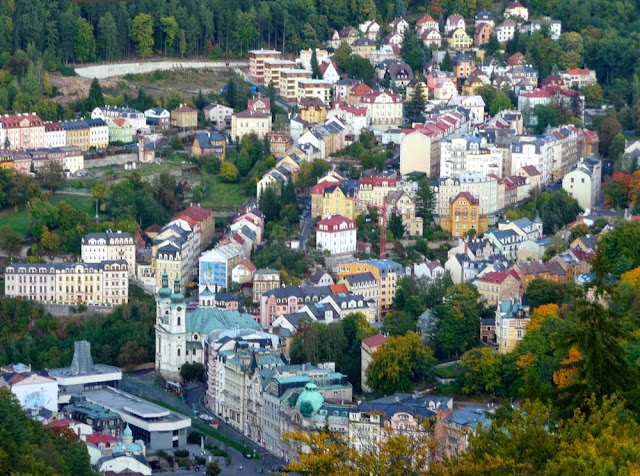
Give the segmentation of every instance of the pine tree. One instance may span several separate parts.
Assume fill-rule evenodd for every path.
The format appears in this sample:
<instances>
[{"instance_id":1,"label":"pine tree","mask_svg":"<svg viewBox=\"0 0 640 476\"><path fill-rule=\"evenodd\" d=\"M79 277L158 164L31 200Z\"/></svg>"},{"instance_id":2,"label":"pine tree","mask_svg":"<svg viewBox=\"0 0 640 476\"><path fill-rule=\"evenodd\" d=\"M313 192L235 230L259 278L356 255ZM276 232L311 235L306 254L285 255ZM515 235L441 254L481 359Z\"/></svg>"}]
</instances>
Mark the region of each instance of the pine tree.
<instances>
[{"instance_id":1,"label":"pine tree","mask_svg":"<svg viewBox=\"0 0 640 476\"><path fill-rule=\"evenodd\" d=\"M86 109L91 112L94 108L99 107L105 105L105 102L102 89L97 79L98 78L94 78L91 84L88 97L86 103Z\"/></svg>"},{"instance_id":2,"label":"pine tree","mask_svg":"<svg viewBox=\"0 0 640 476\"><path fill-rule=\"evenodd\" d=\"M426 106L426 102L424 96L424 90L423 83L419 82L415 87L410 99L406 104L407 112L410 117L415 120L424 110Z\"/></svg>"},{"instance_id":3,"label":"pine tree","mask_svg":"<svg viewBox=\"0 0 640 476\"><path fill-rule=\"evenodd\" d=\"M322 73L321 73L318 61L317 54L317 50L314 48L312 52L311 60L310 60L312 72L312 78L315 79L322 79Z\"/></svg>"},{"instance_id":4,"label":"pine tree","mask_svg":"<svg viewBox=\"0 0 640 476\"><path fill-rule=\"evenodd\" d=\"M453 70L453 62L451 57L449 53L449 51L447 51L443 59L440 63L440 70L444 72L452 72Z\"/></svg>"},{"instance_id":5,"label":"pine tree","mask_svg":"<svg viewBox=\"0 0 640 476\"><path fill-rule=\"evenodd\" d=\"M233 79L230 79L226 86L227 86L227 88L224 95L225 95L225 99L229 107L234 108L235 108L236 102L236 89L237 91L236 85Z\"/></svg>"},{"instance_id":6,"label":"pine tree","mask_svg":"<svg viewBox=\"0 0 640 476\"><path fill-rule=\"evenodd\" d=\"M395 17L398 18L404 18L405 15L406 17L406 10L404 0L396 0L395 5Z\"/></svg>"}]
</instances>

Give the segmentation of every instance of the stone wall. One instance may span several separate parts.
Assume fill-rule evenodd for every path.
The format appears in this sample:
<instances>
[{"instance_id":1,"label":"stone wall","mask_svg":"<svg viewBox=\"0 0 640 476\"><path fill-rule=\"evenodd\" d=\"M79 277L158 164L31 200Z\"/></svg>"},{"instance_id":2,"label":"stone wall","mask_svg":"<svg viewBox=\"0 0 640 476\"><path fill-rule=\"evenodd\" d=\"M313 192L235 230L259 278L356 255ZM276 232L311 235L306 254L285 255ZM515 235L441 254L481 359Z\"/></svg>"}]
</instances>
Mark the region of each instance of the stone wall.
<instances>
[{"instance_id":1,"label":"stone wall","mask_svg":"<svg viewBox=\"0 0 640 476\"><path fill-rule=\"evenodd\" d=\"M76 73L81 77L92 79L94 78L103 79L131 74L144 74L159 70L196 69L217 69L244 68L248 67L248 61L192 61L177 60L173 61L152 61L132 63L118 63L97 65L75 68Z\"/></svg>"},{"instance_id":2,"label":"stone wall","mask_svg":"<svg viewBox=\"0 0 640 476\"><path fill-rule=\"evenodd\" d=\"M121 154L90 159L84 159L84 168L87 169L116 165L123 165L128 162L138 162L138 153Z\"/></svg>"}]
</instances>

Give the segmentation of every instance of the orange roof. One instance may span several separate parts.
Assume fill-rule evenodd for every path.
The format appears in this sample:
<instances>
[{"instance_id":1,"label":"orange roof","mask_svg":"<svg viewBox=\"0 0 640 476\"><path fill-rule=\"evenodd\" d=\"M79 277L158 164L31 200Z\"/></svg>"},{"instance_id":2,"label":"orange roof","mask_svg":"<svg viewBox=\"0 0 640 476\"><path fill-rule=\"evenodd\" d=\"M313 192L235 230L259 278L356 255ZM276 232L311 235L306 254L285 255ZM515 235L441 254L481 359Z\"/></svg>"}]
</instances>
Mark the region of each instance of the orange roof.
<instances>
[{"instance_id":1,"label":"orange roof","mask_svg":"<svg viewBox=\"0 0 640 476\"><path fill-rule=\"evenodd\" d=\"M347 286L344 284L333 284L335 285L330 285L329 287L333 295L347 293L349 292Z\"/></svg>"},{"instance_id":2,"label":"orange roof","mask_svg":"<svg viewBox=\"0 0 640 476\"><path fill-rule=\"evenodd\" d=\"M370 87L363 83L359 83L351 88L351 90L350 94L352 94L355 96L362 96L369 93L373 91Z\"/></svg>"}]
</instances>

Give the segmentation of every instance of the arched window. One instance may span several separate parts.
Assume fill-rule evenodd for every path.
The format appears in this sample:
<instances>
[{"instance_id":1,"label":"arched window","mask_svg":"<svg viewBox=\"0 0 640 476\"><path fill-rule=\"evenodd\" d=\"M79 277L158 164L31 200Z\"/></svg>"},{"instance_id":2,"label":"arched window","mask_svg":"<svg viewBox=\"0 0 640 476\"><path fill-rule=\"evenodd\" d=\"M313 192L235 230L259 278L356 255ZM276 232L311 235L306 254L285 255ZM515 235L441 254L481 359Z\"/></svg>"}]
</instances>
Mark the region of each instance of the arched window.
<instances>
[{"instance_id":1,"label":"arched window","mask_svg":"<svg viewBox=\"0 0 640 476\"><path fill-rule=\"evenodd\" d=\"M178 348L177 351L177 356L179 357L181 354L180 348Z\"/></svg>"},{"instance_id":2,"label":"arched window","mask_svg":"<svg viewBox=\"0 0 640 476\"><path fill-rule=\"evenodd\" d=\"M181 318L182 317L178 316L177 321L177 325L180 326L181 324Z\"/></svg>"}]
</instances>

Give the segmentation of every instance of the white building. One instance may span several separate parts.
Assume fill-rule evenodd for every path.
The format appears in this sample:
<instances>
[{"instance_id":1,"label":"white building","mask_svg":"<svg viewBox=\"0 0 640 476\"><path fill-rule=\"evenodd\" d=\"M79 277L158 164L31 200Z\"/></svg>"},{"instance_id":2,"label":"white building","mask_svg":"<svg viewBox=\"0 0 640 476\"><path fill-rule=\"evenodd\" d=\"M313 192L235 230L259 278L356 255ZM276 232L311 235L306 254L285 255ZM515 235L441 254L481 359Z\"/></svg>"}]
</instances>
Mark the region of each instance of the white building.
<instances>
[{"instance_id":1,"label":"white building","mask_svg":"<svg viewBox=\"0 0 640 476\"><path fill-rule=\"evenodd\" d=\"M548 142L540 138L523 136L511 143L511 170L516 171L525 166L533 166L540 172L542 185L549 184L551 178L553 163L553 158L551 148Z\"/></svg>"},{"instance_id":2,"label":"white building","mask_svg":"<svg viewBox=\"0 0 640 476\"><path fill-rule=\"evenodd\" d=\"M66 147L66 131L60 122L48 122L44 124L45 130L45 148L51 148Z\"/></svg>"},{"instance_id":3,"label":"white building","mask_svg":"<svg viewBox=\"0 0 640 476\"><path fill-rule=\"evenodd\" d=\"M597 202L600 193L601 183L601 161L593 157L588 157L580 160L576 168L563 177L562 183L562 187L577 200L581 207L585 210L589 210L593 209Z\"/></svg>"},{"instance_id":4,"label":"white building","mask_svg":"<svg viewBox=\"0 0 640 476\"><path fill-rule=\"evenodd\" d=\"M104 106L102 107L98 107L93 110L91 114L91 119L101 119L105 121L108 119L117 119L121 118L129 121L135 134L138 130L143 129L146 125L146 116L140 111L130 108L114 106ZM108 130L107 132L107 138L108 136Z\"/></svg>"},{"instance_id":5,"label":"white building","mask_svg":"<svg viewBox=\"0 0 640 476\"><path fill-rule=\"evenodd\" d=\"M341 102L335 102L332 107L327 113L327 121L337 116L347 127L347 128L354 136L359 137L362 131L370 126L370 122L367 108L362 106L349 106Z\"/></svg>"},{"instance_id":6,"label":"white building","mask_svg":"<svg viewBox=\"0 0 640 476\"><path fill-rule=\"evenodd\" d=\"M37 414L41 409L45 409L55 414L58 409L58 385L55 380L37 373L31 373L31 365L16 364L18 365L2 366L0 369L0 388L8 388L16 398L23 409L31 413Z\"/></svg>"},{"instance_id":7,"label":"white building","mask_svg":"<svg viewBox=\"0 0 640 476\"><path fill-rule=\"evenodd\" d=\"M81 243L81 258L83 262L90 263L99 263L103 261L120 260L126 260L131 273L135 273L136 257L136 247L134 238L130 234L117 231L118 232L91 233L84 236Z\"/></svg>"},{"instance_id":8,"label":"white building","mask_svg":"<svg viewBox=\"0 0 640 476\"><path fill-rule=\"evenodd\" d=\"M305 70L312 71L311 62L311 57L312 59L314 49L310 49L304 50L300 50L298 59L297 60L302 66ZM319 65L324 62L329 60L330 55L327 50L323 49L315 49L316 53L317 60ZM269 84L267 83L265 77L265 84Z\"/></svg>"},{"instance_id":9,"label":"white building","mask_svg":"<svg viewBox=\"0 0 640 476\"><path fill-rule=\"evenodd\" d=\"M451 97L448 103L449 106L455 106L470 110L470 120L473 125L478 125L484 123L484 114L485 103L481 96L477 95L467 96L460 96L456 95Z\"/></svg>"},{"instance_id":10,"label":"white building","mask_svg":"<svg viewBox=\"0 0 640 476\"><path fill-rule=\"evenodd\" d=\"M440 178L456 178L465 172L474 173L485 176L493 174L499 177L503 176L504 164L503 166L504 156L503 149L499 149L488 145L484 137L467 136L463 137L449 137L442 140L440 144L441 148L440 153Z\"/></svg>"},{"instance_id":11,"label":"white building","mask_svg":"<svg viewBox=\"0 0 640 476\"><path fill-rule=\"evenodd\" d=\"M242 112L234 113L231 120L231 138L234 140L239 140L246 135L253 133L259 138L262 139L267 133L271 132L271 116L266 114L265 114L248 110Z\"/></svg>"},{"instance_id":12,"label":"white building","mask_svg":"<svg viewBox=\"0 0 640 476\"><path fill-rule=\"evenodd\" d=\"M496 29L496 34L497 38L500 43L506 43L514 38L516 25L515 20L507 19L501 23Z\"/></svg>"},{"instance_id":13,"label":"white building","mask_svg":"<svg viewBox=\"0 0 640 476\"><path fill-rule=\"evenodd\" d=\"M316 226L316 249L323 251L328 251L332 255L352 253L356 251L356 239L357 227L355 221L349 219L338 215L333 216L319 221Z\"/></svg>"},{"instance_id":14,"label":"white building","mask_svg":"<svg viewBox=\"0 0 640 476\"><path fill-rule=\"evenodd\" d=\"M449 216L449 210L450 200L458 195L459 193L466 192L479 199L480 213L489 215L494 214L498 211L499 207L498 194L498 182L495 178L484 176L477 174L463 173L457 178L444 178L439 180L437 185L434 189L436 196L436 211L439 216Z\"/></svg>"},{"instance_id":15,"label":"white building","mask_svg":"<svg viewBox=\"0 0 640 476\"><path fill-rule=\"evenodd\" d=\"M213 128L219 132L224 131L231 126L231 118L234 112L232 108L220 104L214 103L204 107L203 111L206 119L212 124Z\"/></svg>"},{"instance_id":16,"label":"white building","mask_svg":"<svg viewBox=\"0 0 640 476\"><path fill-rule=\"evenodd\" d=\"M375 91L365 94L361 99L361 106L367 107L371 125L374 126L397 126L402 123L403 111L403 105L401 96L389 90L383 91Z\"/></svg>"}]
</instances>

